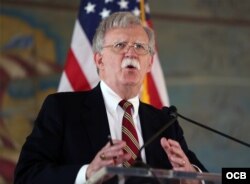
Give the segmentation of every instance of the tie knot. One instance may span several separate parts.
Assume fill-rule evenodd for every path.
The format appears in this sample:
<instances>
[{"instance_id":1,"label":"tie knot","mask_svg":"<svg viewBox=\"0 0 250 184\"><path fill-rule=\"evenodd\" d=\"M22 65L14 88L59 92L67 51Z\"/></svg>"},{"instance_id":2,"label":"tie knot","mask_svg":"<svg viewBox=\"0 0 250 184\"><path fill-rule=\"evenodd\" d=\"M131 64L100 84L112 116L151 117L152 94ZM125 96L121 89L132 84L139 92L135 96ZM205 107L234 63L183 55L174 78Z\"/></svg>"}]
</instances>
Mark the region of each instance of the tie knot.
<instances>
[{"instance_id":1,"label":"tie knot","mask_svg":"<svg viewBox=\"0 0 250 184\"><path fill-rule=\"evenodd\" d=\"M125 100L121 100L123 101L120 101L119 105L123 108L124 111L126 111L133 108L133 105L129 102Z\"/></svg>"}]
</instances>

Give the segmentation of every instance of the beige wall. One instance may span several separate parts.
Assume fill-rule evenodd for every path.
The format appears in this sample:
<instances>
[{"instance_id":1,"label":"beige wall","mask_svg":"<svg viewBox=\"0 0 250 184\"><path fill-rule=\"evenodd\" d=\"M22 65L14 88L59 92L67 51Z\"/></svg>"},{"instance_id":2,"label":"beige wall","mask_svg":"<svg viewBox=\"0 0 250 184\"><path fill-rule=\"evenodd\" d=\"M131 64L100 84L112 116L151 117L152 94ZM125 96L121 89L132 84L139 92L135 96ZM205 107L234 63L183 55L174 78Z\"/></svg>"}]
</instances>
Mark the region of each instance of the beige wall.
<instances>
[{"instance_id":1,"label":"beige wall","mask_svg":"<svg viewBox=\"0 0 250 184\"><path fill-rule=\"evenodd\" d=\"M171 103L177 107L180 113L230 135L250 143L250 118L249 114L250 104L250 12L250 2L234 0L202 0L183 1L169 0L151 0L150 5L152 18L157 38L159 55L162 66ZM70 42L79 1L58 0L54 1L43 0L35 1L8 1L3 0L1 6L3 6L0 16L0 46L1 50L0 57L0 68L5 68L5 72L0 71L0 160L5 160L6 168L10 168L8 178L12 179L12 171L19 154L20 149L26 137L31 130L33 121L36 116L42 102L47 94L55 92L57 87ZM209 132L184 121L180 120L182 126L189 145L208 169L213 172L220 172L222 167L250 167L249 149L243 146ZM24 48L19 48L4 50L2 49L14 36L32 35L32 44ZM4 182L2 177L0 181Z\"/></svg>"}]
</instances>

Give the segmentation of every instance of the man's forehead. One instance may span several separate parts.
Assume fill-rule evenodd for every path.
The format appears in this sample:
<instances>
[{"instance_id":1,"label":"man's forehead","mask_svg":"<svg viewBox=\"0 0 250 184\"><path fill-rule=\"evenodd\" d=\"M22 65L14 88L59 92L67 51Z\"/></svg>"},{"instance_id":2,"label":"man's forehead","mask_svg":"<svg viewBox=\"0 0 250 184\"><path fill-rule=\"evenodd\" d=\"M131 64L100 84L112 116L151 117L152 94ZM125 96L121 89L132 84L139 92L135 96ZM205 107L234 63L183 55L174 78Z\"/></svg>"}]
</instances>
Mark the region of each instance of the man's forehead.
<instances>
[{"instance_id":1,"label":"man's forehead","mask_svg":"<svg viewBox=\"0 0 250 184\"><path fill-rule=\"evenodd\" d=\"M130 27L122 28L113 28L107 31L104 38L105 38L105 41L135 41L148 42L148 36L146 32L145 31L142 26L128 26Z\"/></svg>"}]
</instances>

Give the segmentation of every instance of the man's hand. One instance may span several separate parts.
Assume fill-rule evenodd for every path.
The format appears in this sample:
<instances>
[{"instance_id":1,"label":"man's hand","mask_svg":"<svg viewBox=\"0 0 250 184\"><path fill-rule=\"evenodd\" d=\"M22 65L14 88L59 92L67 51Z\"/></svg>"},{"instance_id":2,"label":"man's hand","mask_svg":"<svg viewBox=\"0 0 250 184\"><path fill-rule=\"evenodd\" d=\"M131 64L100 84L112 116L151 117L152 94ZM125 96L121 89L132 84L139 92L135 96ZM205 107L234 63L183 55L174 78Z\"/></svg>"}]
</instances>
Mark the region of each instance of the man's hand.
<instances>
[{"instance_id":1,"label":"man's hand","mask_svg":"<svg viewBox=\"0 0 250 184\"><path fill-rule=\"evenodd\" d=\"M181 147L177 141L169 139L167 140L166 138L162 138L161 140L161 144L167 155L173 167L173 170L179 171L183 171L196 172L195 168L192 165L189 161L189 160L183 151Z\"/></svg>"},{"instance_id":2,"label":"man's hand","mask_svg":"<svg viewBox=\"0 0 250 184\"><path fill-rule=\"evenodd\" d=\"M171 164L172 164L173 170L179 171L196 172L198 172L197 171L189 161L189 160L186 155L177 141L169 139L168 140L165 138L161 138L161 144L167 155ZM181 184L199 184L203 182L196 180L181 180Z\"/></svg>"},{"instance_id":3,"label":"man's hand","mask_svg":"<svg viewBox=\"0 0 250 184\"><path fill-rule=\"evenodd\" d=\"M124 141L118 140L113 140L114 145L111 146L110 143L108 143L97 153L95 157L89 165L86 172L86 176L87 180L89 178L96 172L103 167L108 166L113 166L121 164L125 161L129 160L131 157L131 155L130 154L126 154L123 152L123 148L127 145L126 144Z\"/></svg>"}]
</instances>

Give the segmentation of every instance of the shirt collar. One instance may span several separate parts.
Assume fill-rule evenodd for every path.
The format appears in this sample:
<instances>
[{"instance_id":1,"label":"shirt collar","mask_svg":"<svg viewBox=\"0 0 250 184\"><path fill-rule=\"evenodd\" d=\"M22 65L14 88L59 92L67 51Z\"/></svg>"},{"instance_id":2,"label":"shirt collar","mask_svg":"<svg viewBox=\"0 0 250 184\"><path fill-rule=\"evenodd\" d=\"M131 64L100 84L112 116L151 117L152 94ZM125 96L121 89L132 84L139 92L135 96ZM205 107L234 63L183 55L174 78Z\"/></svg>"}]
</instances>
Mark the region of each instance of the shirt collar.
<instances>
[{"instance_id":1,"label":"shirt collar","mask_svg":"<svg viewBox=\"0 0 250 184\"><path fill-rule=\"evenodd\" d=\"M119 103L122 99L119 95L114 92L104 81L101 81L100 84L101 89L104 99L105 104L108 110L113 113L116 113L117 109L117 108L119 105ZM139 103L139 97L138 95L133 98L126 100L129 101L133 106L133 111L134 109L133 117L136 117L138 115Z\"/></svg>"}]
</instances>

